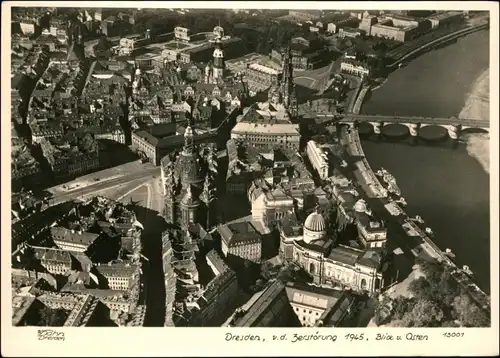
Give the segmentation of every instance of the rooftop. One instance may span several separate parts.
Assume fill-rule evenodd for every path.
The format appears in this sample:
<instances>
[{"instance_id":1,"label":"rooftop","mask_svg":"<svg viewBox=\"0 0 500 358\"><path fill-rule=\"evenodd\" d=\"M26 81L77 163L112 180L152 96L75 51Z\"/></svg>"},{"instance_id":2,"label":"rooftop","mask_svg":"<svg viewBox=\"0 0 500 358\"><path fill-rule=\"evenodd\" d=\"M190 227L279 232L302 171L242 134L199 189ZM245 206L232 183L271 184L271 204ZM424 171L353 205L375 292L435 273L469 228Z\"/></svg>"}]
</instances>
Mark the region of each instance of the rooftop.
<instances>
[{"instance_id":1,"label":"rooftop","mask_svg":"<svg viewBox=\"0 0 500 358\"><path fill-rule=\"evenodd\" d=\"M258 325L260 320L269 310L273 308L273 305L278 298L283 294L285 289L285 285L281 281L277 280L267 287L263 293L254 303L249 309L244 316L239 319L235 322L235 326L240 327L254 327ZM275 312L275 314L279 314L279 312Z\"/></svg>"},{"instance_id":2,"label":"rooftop","mask_svg":"<svg viewBox=\"0 0 500 358\"><path fill-rule=\"evenodd\" d=\"M31 306L35 301L35 297L25 296L12 296L12 325L17 326L21 321L24 316Z\"/></svg>"},{"instance_id":3,"label":"rooftop","mask_svg":"<svg viewBox=\"0 0 500 358\"><path fill-rule=\"evenodd\" d=\"M364 251L360 250L348 246L342 245L333 248L328 256L328 259L345 264L353 267L358 260L364 253Z\"/></svg>"},{"instance_id":4,"label":"rooftop","mask_svg":"<svg viewBox=\"0 0 500 358\"><path fill-rule=\"evenodd\" d=\"M209 282L206 289L203 293L202 297L208 302L218 298L218 296L224 293L226 287L232 285L236 280L236 275L235 271L231 270L226 270L221 274L217 276Z\"/></svg>"},{"instance_id":5,"label":"rooftop","mask_svg":"<svg viewBox=\"0 0 500 358\"><path fill-rule=\"evenodd\" d=\"M270 75L278 75L278 71L272 68L256 63L253 63L248 65L248 68Z\"/></svg>"},{"instance_id":6,"label":"rooftop","mask_svg":"<svg viewBox=\"0 0 500 358\"><path fill-rule=\"evenodd\" d=\"M139 269L138 265L132 264L128 262L111 262L107 264L97 265L96 268L99 273L106 277L120 277L129 278L135 274Z\"/></svg>"},{"instance_id":7,"label":"rooftop","mask_svg":"<svg viewBox=\"0 0 500 358\"><path fill-rule=\"evenodd\" d=\"M94 234L87 232L78 232L61 227L51 227L50 231L53 239L56 243L60 242L65 243L72 243L84 245L88 247L100 236L98 234Z\"/></svg>"},{"instance_id":8,"label":"rooftop","mask_svg":"<svg viewBox=\"0 0 500 358\"><path fill-rule=\"evenodd\" d=\"M206 257L207 261L210 266L213 266L212 269L216 269L219 273L219 274L229 270L229 267L214 248L207 253Z\"/></svg>"},{"instance_id":9,"label":"rooftop","mask_svg":"<svg viewBox=\"0 0 500 358\"><path fill-rule=\"evenodd\" d=\"M66 251L54 248L36 247L32 247L34 251L34 255L36 259L41 260L51 261L71 265L71 255Z\"/></svg>"},{"instance_id":10,"label":"rooftop","mask_svg":"<svg viewBox=\"0 0 500 358\"><path fill-rule=\"evenodd\" d=\"M228 245L243 244L243 243L248 244L260 242L261 238L260 234L254 227L251 222L246 221L241 222L234 222L219 226L217 229L223 241Z\"/></svg>"},{"instance_id":11,"label":"rooftop","mask_svg":"<svg viewBox=\"0 0 500 358\"><path fill-rule=\"evenodd\" d=\"M343 292L337 290L297 283L290 282L286 284L286 291L291 304L297 304L322 309L326 309L334 304L343 296Z\"/></svg>"},{"instance_id":12,"label":"rooftop","mask_svg":"<svg viewBox=\"0 0 500 358\"><path fill-rule=\"evenodd\" d=\"M280 135L299 136L299 125L295 124L287 123L274 123L276 124L239 122L233 127L232 132L234 133L257 134Z\"/></svg>"}]
</instances>

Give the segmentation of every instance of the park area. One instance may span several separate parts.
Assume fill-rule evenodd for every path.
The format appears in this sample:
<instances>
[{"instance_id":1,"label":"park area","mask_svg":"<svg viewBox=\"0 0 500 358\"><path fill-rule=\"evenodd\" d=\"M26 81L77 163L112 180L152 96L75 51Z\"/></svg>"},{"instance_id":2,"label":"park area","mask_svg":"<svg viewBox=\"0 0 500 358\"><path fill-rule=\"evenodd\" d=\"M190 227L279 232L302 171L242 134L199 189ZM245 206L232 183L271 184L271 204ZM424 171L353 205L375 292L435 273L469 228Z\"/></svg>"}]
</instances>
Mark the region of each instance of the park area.
<instances>
[{"instance_id":1,"label":"park area","mask_svg":"<svg viewBox=\"0 0 500 358\"><path fill-rule=\"evenodd\" d=\"M390 288L378 297L374 305L374 316L367 327L486 327L491 324L488 315L472 301L470 297L451 275L451 268L435 261L419 260L415 266L413 271L406 279Z\"/></svg>"}]
</instances>

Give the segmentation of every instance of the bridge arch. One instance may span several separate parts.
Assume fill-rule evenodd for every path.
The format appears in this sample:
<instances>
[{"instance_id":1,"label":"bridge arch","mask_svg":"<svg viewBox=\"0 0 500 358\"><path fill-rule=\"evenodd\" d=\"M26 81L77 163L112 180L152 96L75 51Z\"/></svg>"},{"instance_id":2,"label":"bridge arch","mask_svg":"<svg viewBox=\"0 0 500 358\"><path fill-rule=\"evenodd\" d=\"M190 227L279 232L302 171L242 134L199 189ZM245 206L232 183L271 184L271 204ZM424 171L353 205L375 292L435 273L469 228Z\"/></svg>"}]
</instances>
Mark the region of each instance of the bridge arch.
<instances>
[{"instance_id":1,"label":"bridge arch","mask_svg":"<svg viewBox=\"0 0 500 358\"><path fill-rule=\"evenodd\" d=\"M444 125L425 123L420 123L418 131L418 136L423 139L428 140L439 140L444 138L448 136L449 138L449 132L448 127Z\"/></svg>"},{"instance_id":2,"label":"bridge arch","mask_svg":"<svg viewBox=\"0 0 500 358\"><path fill-rule=\"evenodd\" d=\"M377 122L376 126L380 126L379 127L381 133L385 135L386 137L397 138L401 138L405 137L409 134L410 130L409 129L406 125L405 123L394 123L388 122L390 123L382 122ZM375 127L374 131L377 131L376 127Z\"/></svg>"},{"instance_id":3,"label":"bridge arch","mask_svg":"<svg viewBox=\"0 0 500 358\"><path fill-rule=\"evenodd\" d=\"M464 134L471 134L482 133L480 134L490 133L490 128L479 127L467 126L462 126L461 129L461 133Z\"/></svg>"}]
</instances>

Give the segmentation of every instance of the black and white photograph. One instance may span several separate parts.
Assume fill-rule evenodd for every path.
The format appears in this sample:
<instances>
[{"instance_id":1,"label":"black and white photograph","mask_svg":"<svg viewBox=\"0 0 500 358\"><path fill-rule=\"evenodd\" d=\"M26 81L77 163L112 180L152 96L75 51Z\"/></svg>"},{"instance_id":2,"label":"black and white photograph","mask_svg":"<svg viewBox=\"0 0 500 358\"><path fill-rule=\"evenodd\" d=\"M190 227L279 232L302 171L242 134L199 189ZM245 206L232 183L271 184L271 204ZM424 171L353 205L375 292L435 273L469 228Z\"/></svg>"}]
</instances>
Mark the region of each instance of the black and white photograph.
<instances>
[{"instance_id":1,"label":"black and white photograph","mask_svg":"<svg viewBox=\"0 0 500 358\"><path fill-rule=\"evenodd\" d=\"M340 328L371 328L372 336L389 328L445 328L452 332L466 332L462 328L492 328L491 294L498 284L497 270L492 271L492 226L498 227L498 215L491 212L490 188L490 51L490 16L489 10L444 8L412 9L400 2L400 9L374 9L377 3L353 10L324 1L308 8L259 8L259 2L246 2L235 9L221 2L219 8L171 7L166 3L140 8L126 1L104 8L99 2L21 5L10 7L10 49L2 52L2 61L10 60L10 105L3 100L2 124L10 117L10 141L5 128L2 142L10 142L11 192L2 191L4 202L10 197L10 215L2 203L2 218L8 222L11 253L2 251L2 282L11 279L11 327L36 327L39 337L69 327L223 327L221 342L243 339L238 328L295 328L296 335L311 327L323 339L365 340ZM1 176L8 179L8 148ZM405 329L406 340L422 340Z\"/></svg>"}]
</instances>

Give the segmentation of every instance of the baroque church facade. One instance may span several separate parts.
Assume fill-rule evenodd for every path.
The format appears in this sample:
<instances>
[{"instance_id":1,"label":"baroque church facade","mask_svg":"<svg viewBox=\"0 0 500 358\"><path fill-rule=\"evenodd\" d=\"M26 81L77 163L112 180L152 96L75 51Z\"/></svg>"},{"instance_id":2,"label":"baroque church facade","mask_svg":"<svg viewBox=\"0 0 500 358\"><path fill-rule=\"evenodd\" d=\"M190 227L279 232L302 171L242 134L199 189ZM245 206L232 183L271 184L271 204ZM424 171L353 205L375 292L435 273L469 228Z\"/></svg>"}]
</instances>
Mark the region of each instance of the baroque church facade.
<instances>
[{"instance_id":1,"label":"baroque church facade","mask_svg":"<svg viewBox=\"0 0 500 358\"><path fill-rule=\"evenodd\" d=\"M194 144L194 132L189 121L184 136L184 145L181 151L172 153L163 158L161 164L161 174L164 197L164 216L167 222L178 226L186 231L191 225L199 224L204 228L212 228L216 223L215 208L217 197L216 180L218 175L217 162L217 156L214 146L210 144L198 146Z\"/></svg>"},{"instance_id":2,"label":"baroque church facade","mask_svg":"<svg viewBox=\"0 0 500 358\"><path fill-rule=\"evenodd\" d=\"M311 275L316 284L349 289L359 292L368 292L372 293L380 291L384 287L385 256L386 252L384 248L358 247L340 243L337 236L337 228L327 229L329 225L319 210L315 210L307 216L302 226L297 222L288 220L291 216L284 218L280 226L280 257L285 262L292 262L302 268Z\"/></svg>"}]
</instances>

